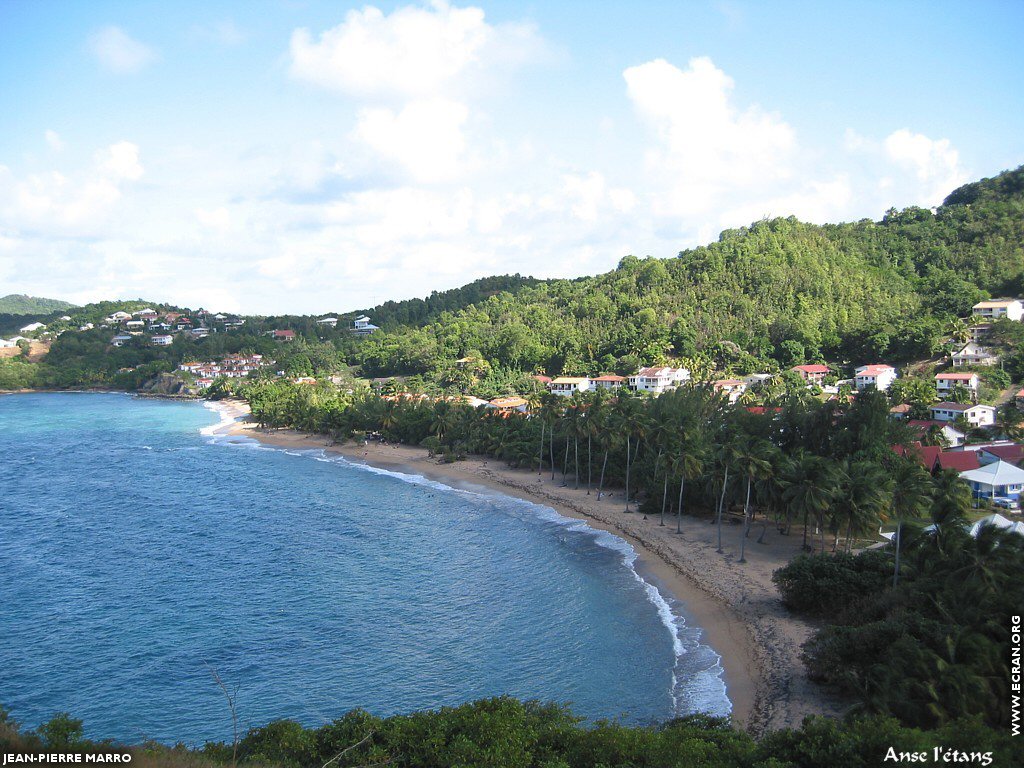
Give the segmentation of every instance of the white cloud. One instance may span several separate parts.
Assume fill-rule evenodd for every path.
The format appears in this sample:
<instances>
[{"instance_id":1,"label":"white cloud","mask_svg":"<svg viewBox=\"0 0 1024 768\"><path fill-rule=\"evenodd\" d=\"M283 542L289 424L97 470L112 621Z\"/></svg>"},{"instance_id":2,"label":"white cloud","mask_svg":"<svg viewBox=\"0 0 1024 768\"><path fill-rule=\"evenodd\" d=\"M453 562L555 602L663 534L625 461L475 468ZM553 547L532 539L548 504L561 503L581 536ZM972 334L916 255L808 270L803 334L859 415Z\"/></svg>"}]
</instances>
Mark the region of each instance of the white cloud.
<instances>
[{"instance_id":1,"label":"white cloud","mask_svg":"<svg viewBox=\"0 0 1024 768\"><path fill-rule=\"evenodd\" d=\"M468 108L461 103L442 99L412 101L398 112L384 108L365 108L359 113L353 137L365 143L385 159L397 163L407 171L415 182L428 183L453 179L466 169L463 159L467 144L462 130L468 116Z\"/></svg>"},{"instance_id":2,"label":"white cloud","mask_svg":"<svg viewBox=\"0 0 1024 768\"><path fill-rule=\"evenodd\" d=\"M200 224L211 229L223 232L228 230L231 225L231 217L230 213L226 207L222 206L211 210L200 208L195 209L195 215Z\"/></svg>"},{"instance_id":3,"label":"white cloud","mask_svg":"<svg viewBox=\"0 0 1024 768\"><path fill-rule=\"evenodd\" d=\"M920 183L923 194L921 203L929 206L939 204L952 190L966 181L967 174L960 164L958 152L947 139L934 140L920 133L912 133L906 129L900 129L890 134L884 141L885 150L889 158L901 168L912 171Z\"/></svg>"},{"instance_id":4,"label":"white cloud","mask_svg":"<svg viewBox=\"0 0 1024 768\"><path fill-rule=\"evenodd\" d=\"M143 174L144 170L139 161L139 149L137 145L126 141L121 141L102 150L97 151L95 155L96 167L103 173L115 180L138 180Z\"/></svg>"},{"instance_id":5,"label":"white cloud","mask_svg":"<svg viewBox=\"0 0 1024 768\"><path fill-rule=\"evenodd\" d=\"M92 35L89 42L90 49L103 67L115 73L131 73L139 71L155 59L155 54L152 49L130 36L119 27L111 25L103 28Z\"/></svg>"},{"instance_id":6,"label":"white cloud","mask_svg":"<svg viewBox=\"0 0 1024 768\"><path fill-rule=\"evenodd\" d=\"M779 116L753 105L741 110L730 101L734 82L707 57L691 59L687 70L681 70L661 58L624 71L628 94L636 110L655 130L660 144L648 154L648 167L672 179L663 212L675 215L695 215L716 210L742 190L753 190L778 183L790 177L796 143L794 132Z\"/></svg>"},{"instance_id":7,"label":"white cloud","mask_svg":"<svg viewBox=\"0 0 1024 768\"><path fill-rule=\"evenodd\" d=\"M45 139L50 149L56 152L62 151L65 147L65 143L61 138L57 132L50 129L45 130Z\"/></svg>"},{"instance_id":8,"label":"white cloud","mask_svg":"<svg viewBox=\"0 0 1024 768\"><path fill-rule=\"evenodd\" d=\"M195 24L191 30L191 37L196 40L214 43L225 46L236 46L245 41L246 35L231 19L221 21L208 24Z\"/></svg>"},{"instance_id":9,"label":"white cloud","mask_svg":"<svg viewBox=\"0 0 1024 768\"><path fill-rule=\"evenodd\" d=\"M454 84L494 66L514 63L542 47L531 27L524 25L491 25L486 22L484 11L476 7L456 8L440 0L436 0L427 8L411 6L402 7L387 15L375 7L349 11L343 23L321 33L315 41L308 29L298 29L293 32L290 47L292 76L321 86L363 96L395 96L413 98L450 94Z\"/></svg>"}]
</instances>

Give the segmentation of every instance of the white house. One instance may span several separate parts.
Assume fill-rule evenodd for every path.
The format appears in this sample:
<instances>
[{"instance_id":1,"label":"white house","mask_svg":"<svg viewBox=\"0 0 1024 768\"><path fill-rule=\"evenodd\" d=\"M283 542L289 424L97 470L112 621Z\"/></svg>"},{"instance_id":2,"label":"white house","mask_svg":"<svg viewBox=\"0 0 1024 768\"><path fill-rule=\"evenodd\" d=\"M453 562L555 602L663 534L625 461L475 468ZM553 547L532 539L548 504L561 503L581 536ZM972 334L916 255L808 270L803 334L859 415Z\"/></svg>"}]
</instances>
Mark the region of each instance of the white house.
<instances>
[{"instance_id":1,"label":"white house","mask_svg":"<svg viewBox=\"0 0 1024 768\"><path fill-rule=\"evenodd\" d=\"M591 387L591 380L586 377L559 377L552 380L547 386L550 392L556 395L568 397L578 392L587 392Z\"/></svg>"},{"instance_id":2,"label":"white house","mask_svg":"<svg viewBox=\"0 0 1024 768\"><path fill-rule=\"evenodd\" d=\"M145 327L145 321L140 319L134 319L126 322L125 325L126 328L137 330L141 329Z\"/></svg>"},{"instance_id":3,"label":"white house","mask_svg":"<svg viewBox=\"0 0 1024 768\"><path fill-rule=\"evenodd\" d=\"M934 420L947 422L952 421L962 416L968 423L974 426L989 426L995 423L995 414L996 410L993 406L964 404L949 402L941 402L930 407L930 411Z\"/></svg>"},{"instance_id":4,"label":"white house","mask_svg":"<svg viewBox=\"0 0 1024 768\"><path fill-rule=\"evenodd\" d=\"M1024 486L1024 471L1007 462L999 461L978 468L960 473L960 478L969 484L975 498L1005 498L1017 501Z\"/></svg>"},{"instance_id":5,"label":"white house","mask_svg":"<svg viewBox=\"0 0 1024 768\"><path fill-rule=\"evenodd\" d=\"M112 346L119 347L132 340L133 336L126 334L120 334L113 337L110 343Z\"/></svg>"},{"instance_id":6,"label":"white house","mask_svg":"<svg viewBox=\"0 0 1024 768\"><path fill-rule=\"evenodd\" d=\"M324 317L316 321L318 325L321 325L333 328L337 326L338 318L334 317Z\"/></svg>"},{"instance_id":7,"label":"white house","mask_svg":"<svg viewBox=\"0 0 1024 768\"><path fill-rule=\"evenodd\" d=\"M723 379L713 382L713 388L716 393L722 393L726 395L730 403L735 403L740 398L747 388L745 383L736 379Z\"/></svg>"},{"instance_id":8,"label":"white house","mask_svg":"<svg viewBox=\"0 0 1024 768\"><path fill-rule=\"evenodd\" d=\"M983 301L976 304L972 307L972 316L979 318L990 320L1005 318L1015 321L1021 321L1024 316L1024 305L1019 299L997 299L999 300Z\"/></svg>"},{"instance_id":9,"label":"white house","mask_svg":"<svg viewBox=\"0 0 1024 768\"><path fill-rule=\"evenodd\" d=\"M957 386L961 386L970 391L977 398L980 382L978 375L974 373L954 373L946 372L935 375L935 382L936 390L940 397L951 393Z\"/></svg>"},{"instance_id":10,"label":"white house","mask_svg":"<svg viewBox=\"0 0 1024 768\"><path fill-rule=\"evenodd\" d=\"M16 342L14 341L0 338L0 348L12 348L17 346Z\"/></svg>"},{"instance_id":11,"label":"white house","mask_svg":"<svg viewBox=\"0 0 1024 768\"><path fill-rule=\"evenodd\" d=\"M143 309L132 313L134 317L144 320L153 320L158 317L158 313L154 310L150 308L145 308Z\"/></svg>"},{"instance_id":12,"label":"white house","mask_svg":"<svg viewBox=\"0 0 1024 768\"><path fill-rule=\"evenodd\" d=\"M991 526L1011 532L1020 535L1024 535L1024 522L1014 522L998 514L993 514L976 521L969 530L970 535L976 538L983 527L987 526Z\"/></svg>"},{"instance_id":13,"label":"white house","mask_svg":"<svg viewBox=\"0 0 1024 768\"><path fill-rule=\"evenodd\" d=\"M998 361L998 357L989 350L973 342L969 342L961 349L951 356L953 367L959 367L973 365L984 365L988 366L995 365Z\"/></svg>"},{"instance_id":14,"label":"white house","mask_svg":"<svg viewBox=\"0 0 1024 768\"><path fill-rule=\"evenodd\" d=\"M690 372L684 368L658 367L644 367L639 369L637 373L629 377L629 386L635 390L659 394L677 387L690 379Z\"/></svg>"},{"instance_id":15,"label":"white house","mask_svg":"<svg viewBox=\"0 0 1024 768\"><path fill-rule=\"evenodd\" d=\"M859 391L872 387L880 391L886 391L897 377L896 369L891 366L883 364L873 364L859 367L855 372L855 387Z\"/></svg>"},{"instance_id":16,"label":"white house","mask_svg":"<svg viewBox=\"0 0 1024 768\"><path fill-rule=\"evenodd\" d=\"M808 364L793 367L791 370L796 372L809 384L821 384L824 378L830 371L829 367L821 364Z\"/></svg>"},{"instance_id":17,"label":"white house","mask_svg":"<svg viewBox=\"0 0 1024 768\"><path fill-rule=\"evenodd\" d=\"M743 380L747 387L757 387L762 386L776 377L772 374L764 373L756 373L745 376Z\"/></svg>"},{"instance_id":18,"label":"white house","mask_svg":"<svg viewBox=\"0 0 1024 768\"><path fill-rule=\"evenodd\" d=\"M618 389L627 383L627 378L622 376L614 375L603 375L591 379L591 390L595 391L599 389L610 390L614 390Z\"/></svg>"},{"instance_id":19,"label":"white house","mask_svg":"<svg viewBox=\"0 0 1024 768\"><path fill-rule=\"evenodd\" d=\"M357 335L369 335L380 328L372 324L369 317L362 315L353 320L353 325L350 331Z\"/></svg>"},{"instance_id":20,"label":"white house","mask_svg":"<svg viewBox=\"0 0 1024 768\"><path fill-rule=\"evenodd\" d=\"M156 335L152 337L151 342L153 345L160 346L169 346L173 344L174 338L172 335Z\"/></svg>"},{"instance_id":21,"label":"white house","mask_svg":"<svg viewBox=\"0 0 1024 768\"><path fill-rule=\"evenodd\" d=\"M129 313L122 311L117 311L110 316L108 320L112 322L118 322L132 318Z\"/></svg>"},{"instance_id":22,"label":"white house","mask_svg":"<svg viewBox=\"0 0 1024 768\"><path fill-rule=\"evenodd\" d=\"M39 322L35 322L27 325L18 330L23 333L28 333L38 331L46 328L45 324Z\"/></svg>"}]
</instances>

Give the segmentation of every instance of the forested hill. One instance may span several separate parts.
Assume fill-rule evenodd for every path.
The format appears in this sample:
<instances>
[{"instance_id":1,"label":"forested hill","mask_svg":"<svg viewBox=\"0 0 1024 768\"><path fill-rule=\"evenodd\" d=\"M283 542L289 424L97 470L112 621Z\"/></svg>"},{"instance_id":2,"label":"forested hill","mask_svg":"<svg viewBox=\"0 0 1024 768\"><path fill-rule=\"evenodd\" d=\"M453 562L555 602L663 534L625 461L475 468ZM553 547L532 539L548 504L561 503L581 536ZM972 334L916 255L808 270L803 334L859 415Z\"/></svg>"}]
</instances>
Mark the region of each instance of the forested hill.
<instances>
[{"instance_id":1,"label":"forested hill","mask_svg":"<svg viewBox=\"0 0 1024 768\"><path fill-rule=\"evenodd\" d=\"M717 242L685 251L670 259L624 257L615 271L576 280L529 281L460 309L418 323L433 312L388 315L384 333L375 334L363 346L358 357L368 375L436 374L458 358L478 354L494 366L552 373L629 372L638 364L683 358L696 366L749 371L815 361L902 361L928 356L938 349L952 320L969 314L971 305L984 297L1024 294L1024 167L956 189L936 211L914 207L888 211L881 220L817 226L789 218L767 220L721 234Z\"/></svg>"},{"instance_id":2,"label":"forested hill","mask_svg":"<svg viewBox=\"0 0 1024 768\"><path fill-rule=\"evenodd\" d=\"M388 301L375 307L363 310L357 314L367 314L371 316L375 324L385 329L392 329L398 326L419 326L434 321L444 312L458 311L502 292L515 293L520 287L536 285L542 281L532 277L524 277L518 274L512 275L492 276L479 279L461 287L441 292L436 291L424 299L413 299L398 301Z\"/></svg>"},{"instance_id":3,"label":"forested hill","mask_svg":"<svg viewBox=\"0 0 1024 768\"><path fill-rule=\"evenodd\" d=\"M23 315L45 314L75 307L72 303L54 299L42 298L19 294L10 294L0 298L0 314Z\"/></svg>"}]
</instances>

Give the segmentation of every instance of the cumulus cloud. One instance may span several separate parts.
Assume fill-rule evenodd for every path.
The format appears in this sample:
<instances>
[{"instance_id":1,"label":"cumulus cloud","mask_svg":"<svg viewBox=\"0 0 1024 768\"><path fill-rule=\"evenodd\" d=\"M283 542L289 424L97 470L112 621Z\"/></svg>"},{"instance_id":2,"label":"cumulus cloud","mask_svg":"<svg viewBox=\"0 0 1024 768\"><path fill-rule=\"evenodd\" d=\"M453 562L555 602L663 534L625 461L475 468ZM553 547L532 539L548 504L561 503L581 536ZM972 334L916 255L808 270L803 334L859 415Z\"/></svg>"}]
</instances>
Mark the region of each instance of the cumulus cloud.
<instances>
[{"instance_id":1,"label":"cumulus cloud","mask_svg":"<svg viewBox=\"0 0 1024 768\"><path fill-rule=\"evenodd\" d=\"M741 189L776 183L791 176L793 155L796 145L794 131L778 115L764 111L755 105L740 109L731 100L734 82L707 57L691 59L687 69L682 70L660 58L624 71L628 95L638 113L656 132L660 143L648 155L649 168L661 170L675 179L667 199L668 212L679 215L692 215L714 210L720 206L723 199Z\"/></svg>"},{"instance_id":2,"label":"cumulus cloud","mask_svg":"<svg viewBox=\"0 0 1024 768\"><path fill-rule=\"evenodd\" d=\"M125 180L134 181L142 177L144 171L139 161L139 147L131 142L122 141L96 152L95 161L97 169L105 175L115 180Z\"/></svg>"},{"instance_id":3,"label":"cumulus cloud","mask_svg":"<svg viewBox=\"0 0 1024 768\"><path fill-rule=\"evenodd\" d=\"M370 96L428 97L448 93L458 84L490 67L513 63L541 44L530 26L508 24L495 26L486 22L484 11L476 7L457 8L438 0L426 8L411 6L399 8L387 15L373 6L348 12L343 23L322 33L315 39L308 29L296 29L291 36L291 72L294 77L351 94Z\"/></svg>"},{"instance_id":4,"label":"cumulus cloud","mask_svg":"<svg viewBox=\"0 0 1024 768\"><path fill-rule=\"evenodd\" d=\"M114 73L131 73L139 71L155 59L155 52L143 43L133 38L119 27L111 25L99 30L91 36L89 43L90 50L104 68Z\"/></svg>"},{"instance_id":5,"label":"cumulus cloud","mask_svg":"<svg viewBox=\"0 0 1024 768\"><path fill-rule=\"evenodd\" d=\"M462 129L468 115L468 108L462 103L444 99L414 100L397 112L386 108L366 108L360 111L352 136L373 149L382 157L399 165L409 173L415 182L426 183L449 180L455 177L466 168L462 161L466 148L466 141Z\"/></svg>"},{"instance_id":6,"label":"cumulus cloud","mask_svg":"<svg viewBox=\"0 0 1024 768\"><path fill-rule=\"evenodd\" d=\"M960 164L959 154L948 139L933 140L922 134L912 132L907 129L900 129L887 136L884 142L885 151L890 159L899 166L914 173L922 188L923 198L921 202L926 205L936 205L956 187L967 181L967 174Z\"/></svg>"}]
</instances>

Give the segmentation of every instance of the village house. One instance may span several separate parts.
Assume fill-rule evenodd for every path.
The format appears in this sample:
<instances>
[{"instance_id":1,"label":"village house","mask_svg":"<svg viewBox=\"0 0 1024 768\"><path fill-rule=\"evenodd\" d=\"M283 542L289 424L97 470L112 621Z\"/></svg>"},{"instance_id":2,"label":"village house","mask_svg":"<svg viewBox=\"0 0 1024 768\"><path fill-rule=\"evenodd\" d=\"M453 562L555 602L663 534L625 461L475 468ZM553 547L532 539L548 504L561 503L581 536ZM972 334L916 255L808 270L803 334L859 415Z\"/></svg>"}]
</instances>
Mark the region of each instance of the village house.
<instances>
[{"instance_id":1,"label":"village house","mask_svg":"<svg viewBox=\"0 0 1024 768\"><path fill-rule=\"evenodd\" d=\"M756 373L745 376L743 380L749 389L762 386L775 378L774 374L764 373Z\"/></svg>"},{"instance_id":2,"label":"village house","mask_svg":"<svg viewBox=\"0 0 1024 768\"><path fill-rule=\"evenodd\" d=\"M131 318L131 314L123 311L116 311L103 321L105 322L118 323L127 320Z\"/></svg>"},{"instance_id":3,"label":"village house","mask_svg":"<svg viewBox=\"0 0 1024 768\"><path fill-rule=\"evenodd\" d=\"M746 390L746 384L740 380L734 379L722 379L713 382L713 389L716 393L720 393L726 395L730 404L736 403Z\"/></svg>"},{"instance_id":4,"label":"village house","mask_svg":"<svg viewBox=\"0 0 1024 768\"><path fill-rule=\"evenodd\" d=\"M357 335L371 335L374 331L379 330L378 326L372 324L369 317L364 315L361 315L354 320L350 332L351 332Z\"/></svg>"},{"instance_id":5,"label":"village house","mask_svg":"<svg viewBox=\"0 0 1024 768\"><path fill-rule=\"evenodd\" d=\"M0 348L12 348L17 346L16 341L10 340L0 338Z\"/></svg>"},{"instance_id":6,"label":"village house","mask_svg":"<svg viewBox=\"0 0 1024 768\"><path fill-rule=\"evenodd\" d=\"M972 470L977 469L981 466L977 452L973 451L942 451L938 458L938 468L944 470L952 470L960 473Z\"/></svg>"},{"instance_id":7,"label":"village house","mask_svg":"<svg viewBox=\"0 0 1024 768\"><path fill-rule=\"evenodd\" d=\"M948 422L933 420L907 420L908 426L915 430L919 438L923 438L933 427L939 427L939 433L949 447L955 447L962 446L965 441L965 434L961 431L957 429Z\"/></svg>"},{"instance_id":8,"label":"village house","mask_svg":"<svg viewBox=\"0 0 1024 768\"><path fill-rule=\"evenodd\" d=\"M600 389L607 390L615 390L620 388L628 382L627 378L622 376L614 375L603 375L591 379L591 390L596 391Z\"/></svg>"},{"instance_id":9,"label":"village house","mask_svg":"<svg viewBox=\"0 0 1024 768\"><path fill-rule=\"evenodd\" d=\"M995 408L990 406L965 404L949 402L941 402L929 407L933 420L946 422L953 421L962 416L968 423L976 427L989 426L995 423Z\"/></svg>"},{"instance_id":10,"label":"village house","mask_svg":"<svg viewBox=\"0 0 1024 768\"><path fill-rule=\"evenodd\" d=\"M144 321L150 321L155 320L158 316L157 312L150 308L145 308L143 309L132 313L134 317Z\"/></svg>"},{"instance_id":11,"label":"village house","mask_svg":"<svg viewBox=\"0 0 1024 768\"><path fill-rule=\"evenodd\" d=\"M132 340L133 336L126 334L118 334L112 338L110 343L112 346L119 347Z\"/></svg>"},{"instance_id":12,"label":"village house","mask_svg":"<svg viewBox=\"0 0 1024 768\"><path fill-rule=\"evenodd\" d=\"M591 385L591 380L586 377L557 377L547 384L548 390L553 394L568 397L573 395L578 392L585 392L589 390Z\"/></svg>"},{"instance_id":13,"label":"village house","mask_svg":"<svg viewBox=\"0 0 1024 768\"><path fill-rule=\"evenodd\" d=\"M175 330L179 331L183 331L190 330L193 325L192 321L186 317L178 317L174 322L174 326Z\"/></svg>"},{"instance_id":14,"label":"village house","mask_svg":"<svg viewBox=\"0 0 1024 768\"><path fill-rule=\"evenodd\" d=\"M889 409L889 417L898 420L900 420L907 418L912 408L909 404L904 403L894 406Z\"/></svg>"},{"instance_id":15,"label":"village house","mask_svg":"<svg viewBox=\"0 0 1024 768\"><path fill-rule=\"evenodd\" d=\"M935 374L935 384L937 393L940 397L950 394L957 386L961 386L970 391L973 396L977 398L979 391L980 380L977 374L973 373L956 373L947 372Z\"/></svg>"},{"instance_id":16,"label":"village house","mask_svg":"<svg viewBox=\"0 0 1024 768\"><path fill-rule=\"evenodd\" d=\"M976 304L972 307L972 317L988 320L994 320L1004 318L1015 321L1021 321L1024 316L1024 304L1018 299L999 299L997 300L983 301Z\"/></svg>"},{"instance_id":17,"label":"village house","mask_svg":"<svg viewBox=\"0 0 1024 768\"><path fill-rule=\"evenodd\" d=\"M145 321L141 320L133 319L134 320L129 320L125 323L125 327L130 330L142 330L146 325Z\"/></svg>"},{"instance_id":18,"label":"village house","mask_svg":"<svg viewBox=\"0 0 1024 768\"><path fill-rule=\"evenodd\" d=\"M629 386L634 390L658 394L677 387L690 379L690 372L684 368L660 367L641 367L637 373L629 377Z\"/></svg>"},{"instance_id":19,"label":"village house","mask_svg":"<svg viewBox=\"0 0 1024 768\"><path fill-rule=\"evenodd\" d=\"M960 474L960 478L968 483L975 498L985 498L995 501L999 499L1006 499L1015 504L1019 504L1019 499L1024 483L1024 471L1007 462L997 461L974 470L967 471Z\"/></svg>"},{"instance_id":20,"label":"village house","mask_svg":"<svg viewBox=\"0 0 1024 768\"><path fill-rule=\"evenodd\" d=\"M279 341L290 342L294 341L296 335L294 330L286 329L281 330L275 330L271 332L274 339Z\"/></svg>"},{"instance_id":21,"label":"village house","mask_svg":"<svg viewBox=\"0 0 1024 768\"><path fill-rule=\"evenodd\" d=\"M173 345L174 337L170 335L154 335L151 339L151 343L156 346L168 346Z\"/></svg>"},{"instance_id":22,"label":"village house","mask_svg":"<svg viewBox=\"0 0 1024 768\"><path fill-rule=\"evenodd\" d=\"M338 322L338 318L334 317L326 317L316 320L317 324L332 328L336 327Z\"/></svg>"},{"instance_id":23,"label":"village house","mask_svg":"<svg viewBox=\"0 0 1024 768\"><path fill-rule=\"evenodd\" d=\"M952 363L953 367L959 367L975 365L991 366L998 363L998 357L988 349L980 346L973 342L969 342L962 348L951 356Z\"/></svg>"},{"instance_id":24,"label":"village house","mask_svg":"<svg viewBox=\"0 0 1024 768\"><path fill-rule=\"evenodd\" d=\"M880 391L886 391L897 377L896 369L886 364L874 364L858 367L855 372L855 387L859 391L872 387Z\"/></svg>"},{"instance_id":25,"label":"village house","mask_svg":"<svg viewBox=\"0 0 1024 768\"><path fill-rule=\"evenodd\" d=\"M987 445L979 448L977 452L980 464L985 465L998 461L1004 461L1019 467L1024 459L1024 446L1011 442L1006 442L999 444Z\"/></svg>"},{"instance_id":26,"label":"village house","mask_svg":"<svg viewBox=\"0 0 1024 768\"><path fill-rule=\"evenodd\" d=\"M791 370L797 372L804 380L808 384L822 385L825 377L830 371L829 367L821 364L809 364L794 366Z\"/></svg>"},{"instance_id":27,"label":"village house","mask_svg":"<svg viewBox=\"0 0 1024 768\"><path fill-rule=\"evenodd\" d=\"M43 330L47 327L45 324L39 322L35 322L27 325L19 329L20 333L31 333L36 331Z\"/></svg>"},{"instance_id":28,"label":"village house","mask_svg":"<svg viewBox=\"0 0 1024 768\"><path fill-rule=\"evenodd\" d=\"M487 403L487 407L498 410L499 412L506 413L516 412L523 413L527 412L528 408L528 402L524 398L516 396L509 396L496 398Z\"/></svg>"}]
</instances>

